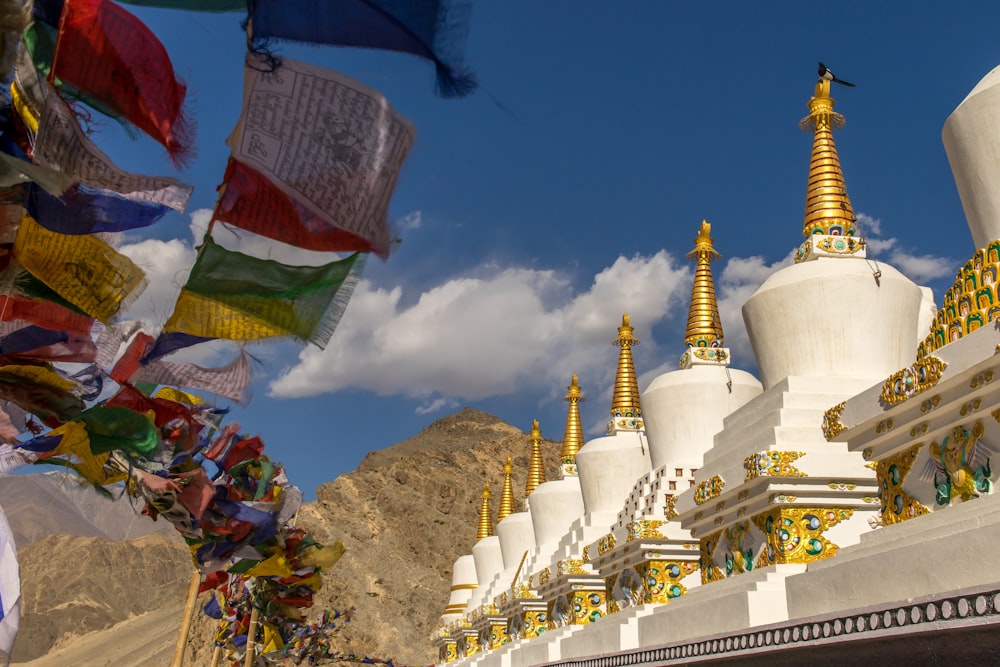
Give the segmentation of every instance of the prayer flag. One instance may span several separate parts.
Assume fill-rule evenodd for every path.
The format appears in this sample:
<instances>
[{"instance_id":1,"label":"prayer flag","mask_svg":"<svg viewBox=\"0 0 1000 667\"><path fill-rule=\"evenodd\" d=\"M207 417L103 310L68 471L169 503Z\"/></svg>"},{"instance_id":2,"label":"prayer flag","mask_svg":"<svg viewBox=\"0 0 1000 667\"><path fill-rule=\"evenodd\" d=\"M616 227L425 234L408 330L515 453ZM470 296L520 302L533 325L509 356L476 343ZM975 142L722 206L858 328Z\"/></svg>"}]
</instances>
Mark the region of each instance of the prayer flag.
<instances>
[{"instance_id":1,"label":"prayer flag","mask_svg":"<svg viewBox=\"0 0 1000 667\"><path fill-rule=\"evenodd\" d=\"M43 366L25 365L0 366L0 399L9 400L47 423L63 423L75 418L81 413L84 407L83 401L72 392L78 387L74 382Z\"/></svg>"},{"instance_id":2,"label":"prayer flag","mask_svg":"<svg viewBox=\"0 0 1000 667\"><path fill-rule=\"evenodd\" d=\"M73 311L58 304L47 301L12 295L0 295L0 320L4 321L21 320L35 324L48 329L63 331L81 336L89 335L94 323L94 318Z\"/></svg>"},{"instance_id":3,"label":"prayer flag","mask_svg":"<svg viewBox=\"0 0 1000 667\"><path fill-rule=\"evenodd\" d=\"M211 12L225 12L246 10L246 0L119 0L123 3L140 6L171 8Z\"/></svg>"},{"instance_id":4,"label":"prayer flag","mask_svg":"<svg viewBox=\"0 0 1000 667\"><path fill-rule=\"evenodd\" d=\"M39 459L50 463L62 464L76 471L82 477L93 484L100 485L112 484L127 478L127 472L119 472L106 465L109 460L109 453L95 454L91 451L87 428L83 423L72 421L49 432L44 438L58 438L57 445Z\"/></svg>"},{"instance_id":5,"label":"prayer flag","mask_svg":"<svg viewBox=\"0 0 1000 667\"><path fill-rule=\"evenodd\" d=\"M164 330L185 332L198 336L241 340L290 335L324 348L345 310L364 264L363 255L354 254L345 259L321 266L291 266L226 250L206 236L197 259Z\"/></svg>"},{"instance_id":6,"label":"prayer flag","mask_svg":"<svg viewBox=\"0 0 1000 667\"><path fill-rule=\"evenodd\" d=\"M216 368L207 368L191 363L182 363L154 360L140 365L132 376L132 381L177 387L185 387L209 392L246 406L250 399L249 390L251 371L248 356L244 351L240 351L239 355L227 365Z\"/></svg>"},{"instance_id":7,"label":"prayer flag","mask_svg":"<svg viewBox=\"0 0 1000 667\"><path fill-rule=\"evenodd\" d=\"M39 19L39 13L47 17L47 12L40 10L44 5L36 0L34 10L37 19L24 31L21 45L18 51L11 90L17 112L32 134L36 134L49 89L46 79L51 73L51 67L58 37L58 18L63 3L58 1L58 6L48 8L55 15L54 24L48 25L45 18ZM126 122L121 115L97 99L78 90L62 81L57 81L56 86L64 97L79 101L122 123Z\"/></svg>"},{"instance_id":8,"label":"prayer flag","mask_svg":"<svg viewBox=\"0 0 1000 667\"><path fill-rule=\"evenodd\" d=\"M170 157L178 164L190 156L194 134L190 121L184 117L182 108L187 88L176 79L169 55L156 37L142 21L110 0L72 0L64 4L50 80L59 79L100 100L167 148Z\"/></svg>"},{"instance_id":9,"label":"prayer flag","mask_svg":"<svg viewBox=\"0 0 1000 667\"><path fill-rule=\"evenodd\" d=\"M248 0L249 13L248 32L256 48L265 48L268 39L282 39L315 43L372 48L411 53L433 62L436 68L438 93L444 97L461 97L474 91L477 85L474 76L462 70L461 59L469 16L466 3L454 3L443 0L260 0Z\"/></svg>"},{"instance_id":10,"label":"prayer flag","mask_svg":"<svg viewBox=\"0 0 1000 667\"><path fill-rule=\"evenodd\" d=\"M142 271L129 259L98 238L91 236L69 236L50 232L26 215L22 221L14 247L14 255L25 268L46 285L75 306L103 322L107 321L139 295L146 286L146 278Z\"/></svg>"},{"instance_id":11,"label":"prayer flag","mask_svg":"<svg viewBox=\"0 0 1000 667\"><path fill-rule=\"evenodd\" d=\"M113 451L123 451L132 456L149 457L154 451L158 443L157 430L148 415L123 407L112 407L98 405L83 412L78 419L85 425L90 443L90 451L95 454L109 453Z\"/></svg>"},{"instance_id":12,"label":"prayer flag","mask_svg":"<svg viewBox=\"0 0 1000 667\"><path fill-rule=\"evenodd\" d=\"M38 455L34 452L17 447L13 444L9 443L0 444L0 473L6 474L22 466L35 461ZM9 437L5 434L5 438Z\"/></svg>"},{"instance_id":13,"label":"prayer flag","mask_svg":"<svg viewBox=\"0 0 1000 667\"><path fill-rule=\"evenodd\" d=\"M45 191L57 197L67 190L75 181L72 176L56 170L36 165L0 151L0 187L9 187L17 184L31 182L37 183Z\"/></svg>"},{"instance_id":14,"label":"prayer flag","mask_svg":"<svg viewBox=\"0 0 1000 667\"><path fill-rule=\"evenodd\" d=\"M171 209L161 204L132 200L111 192L83 186L70 188L57 197L48 193L36 183L30 183L25 186L24 207L35 221L51 231L69 235L79 235L106 232L121 232L153 225Z\"/></svg>"},{"instance_id":15,"label":"prayer flag","mask_svg":"<svg viewBox=\"0 0 1000 667\"><path fill-rule=\"evenodd\" d=\"M130 199L135 199L164 205L181 212L185 210L193 188L172 178L158 177L127 173L120 169L86 136L72 111L60 97L50 89L42 112L33 152L33 160L41 165L67 173L80 182L89 186L118 193Z\"/></svg>"},{"instance_id":16,"label":"prayer flag","mask_svg":"<svg viewBox=\"0 0 1000 667\"><path fill-rule=\"evenodd\" d=\"M252 168L288 197L289 203L279 207L271 194L256 190L264 202L289 219L288 208L303 207L318 221L307 219L298 221L307 231L317 231L319 221L369 241L375 251L384 255L391 241L387 224L387 210L400 169L416 132L408 120L394 111L380 93L339 73L283 58L277 71L263 71L264 63L250 55L244 70L244 97L242 115L229 141L233 158ZM248 185L237 181L236 211L244 210L237 206ZM272 223L270 232L260 232L277 239L280 233ZM223 201L220 207L223 217L230 202Z\"/></svg>"},{"instance_id":17,"label":"prayer flag","mask_svg":"<svg viewBox=\"0 0 1000 667\"><path fill-rule=\"evenodd\" d=\"M218 202L213 216L215 220L231 224L248 231L298 247L318 251L332 251L375 252L384 259L388 258L389 250L388 237L384 238L385 243L375 247L372 242L326 222L297 201L291 198L269 180L248 165L230 158L226 171Z\"/></svg>"},{"instance_id":18,"label":"prayer flag","mask_svg":"<svg viewBox=\"0 0 1000 667\"><path fill-rule=\"evenodd\" d=\"M21 596L19 568L16 547L13 535L4 513L0 508L0 648L9 658L18 630L19 625Z\"/></svg>"}]
</instances>

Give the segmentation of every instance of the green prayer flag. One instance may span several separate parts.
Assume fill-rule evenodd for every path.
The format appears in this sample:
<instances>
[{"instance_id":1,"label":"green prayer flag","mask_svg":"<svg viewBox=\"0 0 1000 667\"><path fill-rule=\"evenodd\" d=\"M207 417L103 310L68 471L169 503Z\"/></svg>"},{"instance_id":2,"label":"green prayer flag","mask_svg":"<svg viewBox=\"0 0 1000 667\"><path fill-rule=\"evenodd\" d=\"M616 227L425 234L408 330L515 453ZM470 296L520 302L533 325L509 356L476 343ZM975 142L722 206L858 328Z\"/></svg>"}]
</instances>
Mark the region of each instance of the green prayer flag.
<instances>
[{"instance_id":1,"label":"green prayer flag","mask_svg":"<svg viewBox=\"0 0 1000 667\"><path fill-rule=\"evenodd\" d=\"M173 313L164 327L164 331L178 331L204 337L237 340L250 340L268 337L290 335L324 348L345 310L362 270L365 256L356 253L342 260L320 266L292 266L227 250L206 237L187 282L179 296Z\"/></svg>"}]
</instances>

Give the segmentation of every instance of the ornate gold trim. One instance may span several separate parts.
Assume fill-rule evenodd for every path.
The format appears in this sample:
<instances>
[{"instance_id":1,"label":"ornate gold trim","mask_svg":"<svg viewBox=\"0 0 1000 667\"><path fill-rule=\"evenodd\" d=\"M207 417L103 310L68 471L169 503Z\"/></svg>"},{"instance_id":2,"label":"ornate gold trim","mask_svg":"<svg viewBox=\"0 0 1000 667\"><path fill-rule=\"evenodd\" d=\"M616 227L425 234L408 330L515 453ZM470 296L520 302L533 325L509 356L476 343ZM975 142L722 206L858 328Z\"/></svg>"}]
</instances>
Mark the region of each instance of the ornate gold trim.
<instances>
[{"instance_id":1,"label":"ornate gold trim","mask_svg":"<svg viewBox=\"0 0 1000 667\"><path fill-rule=\"evenodd\" d=\"M885 380L880 398L885 405L894 405L902 402L934 386L948 365L936 356L926 356L908 367L895 372Z\"/></svg>"},{"instance_id":2,"label":"ornate gold trim","mask_svg":"<svg viewBox=\"0 0 1000 667\"><path fill-rule=\"evenodd\" d=\"M677 496L673 495L669 495L666 500L665 515L667 520L671 520L677 517L678 513L676 509Z\"/></svg>"},{"instance_id":3,"label":"ornate gold trim","mask_svg":"<svg viewBox=\"0 0 1000 667\"><path fill-rule=\"evenodd\" d=\"M918 453L923 443L914 446L903 452L875 463L874 467L879 485L878 499L881 505L881 525L889 525L902 522L917 516L925 515L931 511L903 490L903 484L915 461Z\"/></svg>"},{"instance_id":4,"label":"ornate gold trim","mask_svg":"<svg viewBox=\"0 0 1000 667\"><path fill-rule=\"evenodd\" d=\"M627 541L630 542L636 539L665 539L666 537L660 532L659 527L665 522L658 520L642 520L631 522L627 528L628 534Z\"/></svg>"},{"instance_id":5,"label":"ornate gold trim","mask_svg":"<svg viewBox=\"0 0 1000 667\"><path fill-rule=\"evenodd\" d=\"M840 547L825 538L823 534L827 529L853 516L853 508L837 508L781 507L771 509L752 517L753 522L767 538L766 544L757 559L756 566L761 567L778 563L809 563L833 556Z\"/></svg>"},{"instance_id":6,"label":"ornate gold trim","mask_svg":"<svg viewBox=\"0 0 1000 667\"><path fill-rule=\"evenodd\" d=\"M805 452L779 451L761 451L748 456L744 461L744 467L746 471L745 481L764 476L777 477L804 477L809 476L791 465L791 462L803 456Z\"/></svg>"},{"instance_id":7,"label":"ornate gold trim","mask_svg":"<svg viewBox=\"0 0 1000 667\"><path fill-rule=\"evenodd\" d=\"M696 504L700 505L720 495L725 486L725 481L720 475L715 475L709 479L698 484L695 490L694 497Z\"/></svg>"},{"instance_id":8,"label":"ornate gold trim","mask_svg":"<svg viewBox=\"0 0 1000 667\"><path fill-rule=\"evenodd\" d=\"M846 406L846 402L841 402L825 411L822 426L822 431L827 441L830 441L840 433L846 430L846 427L840 422L840 418Z\"/></svg>"}]
</instances>

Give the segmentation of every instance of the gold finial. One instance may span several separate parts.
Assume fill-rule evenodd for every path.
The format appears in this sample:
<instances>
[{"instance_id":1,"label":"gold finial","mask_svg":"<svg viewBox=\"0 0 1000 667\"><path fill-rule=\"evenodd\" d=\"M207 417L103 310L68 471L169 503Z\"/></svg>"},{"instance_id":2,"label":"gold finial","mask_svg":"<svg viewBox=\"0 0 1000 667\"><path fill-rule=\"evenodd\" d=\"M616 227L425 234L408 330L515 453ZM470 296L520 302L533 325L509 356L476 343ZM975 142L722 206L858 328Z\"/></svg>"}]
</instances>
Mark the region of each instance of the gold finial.
<instances>
[{"instance_id":1,"label":"gold finial","mask_svg":"<svg viewBox=\"0 0 1000 667\"><path fill-rule=\"evenodd\" d=\"M684 343L690 347L724 347L724 339L711 270L710 262L722 256L713 248L713 240L710 236L711 225L703 219L693 250L686 255L687 259L697 261Z\"/></svg>"},{"instance_id":2,"label":"gold finial","mask_svg":"<svg viewBox=\"0 0 1000 667\"><path fill-rule=\"evenodd\" d=\"M611 412L612 416L628 415L637 417L641 416L637 379L632 358L631 348L640 342L633 335L633 328L630 324L630 318L627 312L623 314L622 324L618 329L618 336L612 344L620 347L619 359L613 393Z\"/></svg>"},{"instance_id":3,"label":"gold finial","mask_svg":"<svg viewBox=\"0 0 1000 667\"><path fill-rule=\"evenodd\" d=\"M857 236L856 217L848 195L841 166L833 138L833 131L842 127L845 123L844 117L834 111L834 99L830 97L830 81L822 78L816 83L814 95L807 105L811 113L800 121L799 126L802 130L814 132L814 136L807 189L803 235L807 238L814 234Z\"/></svg>"},{"instance_id":4,"label":"gold finial","mask_svg":"<svg viewBox=\"0 0 1000 667\"><path fill-rule=\"evenodd\" d=\"M503 469L504 475L504 479L501 497L497 515L497 523L501 522L503 519L514 512L514 502L512 476L513 468L510 456L507 456L506 462Z\"/></svg>"},{"instance_id":5,"label":"gold finial","mask_svg":"<svg viewBox=\"0 0 1000 667\"><path fill-rule=\"evenodd\" d=\"M534 420L530 434L531 442L531 450L528 476L525 488L525 495L528 496L541 484L546 482L546 478L545 473L541 450L541 435L538 421Z\"/></svg>"},{"instance_id":6,"label":"gold finial","mask_svg":"<svg viewBox=\"0 0 1000 667\"><path fill-rule=\"evenodd\" d=\"M489 503L491 495L488 482L486 482L484 489L481 495L482 499L477 534L477 541L493 535L493 525L491 516Z\"/></svg>"},{"instance_id":7,"label":"gold finial","mask_svg":"<svg viewBox=\"0 0 1000 667\"><path fill-rule=\"evenodd\" d=\"M569 403L563 442L560 458L563 465L574 465L576 454L584 443L579 410L579 403L584 401L578 382L578 377L574 372L564 400Z\"/></svg>"}]
</instances>

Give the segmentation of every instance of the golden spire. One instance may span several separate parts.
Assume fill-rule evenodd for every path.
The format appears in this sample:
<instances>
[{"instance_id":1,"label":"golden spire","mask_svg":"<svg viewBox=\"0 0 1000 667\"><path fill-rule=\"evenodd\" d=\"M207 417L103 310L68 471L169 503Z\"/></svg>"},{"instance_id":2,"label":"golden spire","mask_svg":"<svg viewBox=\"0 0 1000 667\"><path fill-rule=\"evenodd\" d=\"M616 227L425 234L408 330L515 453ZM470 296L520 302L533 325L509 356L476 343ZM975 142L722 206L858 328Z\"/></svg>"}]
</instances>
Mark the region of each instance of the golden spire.
<instances>
[{"instance_id":1,"label":"golden spire","mask_svg":"<svg viewBox=\"0 0 1000 667\"><path fill-rule=\"evenodd\" d=\"M501 497L497 515L497 523L501 522L503 519L514 512L514 502L512 476L513 469L510 456L508 456L503 470L504 474L504 479Z\"/></svg>"},{"instance_id":2,"label":"golden spire","mask_svg":"<svg viewBox=\"0 0 1000 667\"><path fill-rule=\"evenodd\" d=\"M576 454L584 443L579 410L579 404L585 400L582 396L578 381L578 377L574 372L564 400L569 403L563 442L560 458L563 465L574 465Z\"/></svg>"},{"instance_id":3,"label":"golden spire","mask_svg":"<svg viewBox=\"0 0 1000 667\"><path fill-rule=\"evenodd\" d=\"M534 420L530 435L531 439L531 450L529 468L525 489L525 495L529 496L539 484L546 483L546 479L541 450L541 435L538 421Z\"/></svg>"},{"instance_id":4,"label":"golden spire","mask_svg":"<svg viewBox=\"0 0 1000 667\"><path fill-rule=\"evenodd\" d=\"M703 219L693 250L686 255L687 259L697 261L684 343L690 347L724 347L724 339L711 270L710 262L722 256L713 248L713 240L710 236L711 225Z\"/></svg>"},{"instance_id":5,"label":"golden spire","mask_svg":"<svg viewBox=\"0 0 1000 667\"><path fill-rule=\"evenodd\" d=\"M493 525L491 517L489 501L491 496L488 483L487 481L481 495L482 500L477 533L477 541L493 535Z\"/></svg>"},{"instance_id":6,"label":"golden spire","mask_svg":"<svg viewBox=\"0 0 1000 667\"><path fill-rule=\"evenodd\" d=\"M857 232L855 214L848 196L841 166L833 138L833 131L842 127L845 122L841 114L834 112L834 99L830 97L830 81L821 78L816 84L814 95L808 103L810 114L799 122L799 128L814 133L809 176L807 188L803 235L807 237L816 234L854 236Z\"/></svg>"},{"instance_id":7,"label":"golden spire","mask_svg":"<svg viewBox=\"0 0 1000 667\"><path fill-rule=\"evenodd\" d=\"M632 358L631 348L640 342L632 334L634 329L630 324L630 319L627 312L623 314L622 324L618 329L618 336L612 344L620 347L619 359L617 368L612 401L611 413L612 417L619 416L641 417L638 386Z\"/></svg>"}]
</instances>

